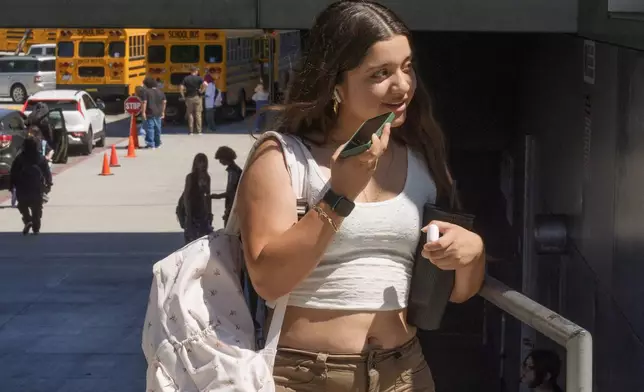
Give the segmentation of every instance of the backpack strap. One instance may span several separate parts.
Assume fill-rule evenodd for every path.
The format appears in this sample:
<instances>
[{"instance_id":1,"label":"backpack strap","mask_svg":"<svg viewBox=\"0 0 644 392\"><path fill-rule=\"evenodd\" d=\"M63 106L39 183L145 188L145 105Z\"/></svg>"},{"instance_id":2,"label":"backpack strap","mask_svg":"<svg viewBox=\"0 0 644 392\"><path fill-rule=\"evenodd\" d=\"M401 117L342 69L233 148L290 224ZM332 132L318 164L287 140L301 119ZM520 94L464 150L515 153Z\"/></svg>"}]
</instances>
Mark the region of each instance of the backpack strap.
<instances>
[{"instance_id":1,"label":"backpack strap","mask_svg":"<svg viewBox=\"0 0 644 392\"><path fill-rule=\"evenodd\" d=\"M253 160L253 156L257 148L265 141L270 138L276 139L280 144L282 148L284 160L291 179L291 184L297 200L304 199L308 201L309 193L307 177L309 168L307 150L303 143L295 136L282 134L271 131L263 133L254 144L250 151L241 175L242 177ZM269 369L272 373L278 343L287 305L290 294L286 294L275 301L274 311L268 332L265 346L262 352L264 358ZM235 235L239 234L239 224L236 210L237 198L235 198L227 226L225 228L226 233Z\"/></svg>"},{"instance_id":2,"label":"backpack strap","mask_svg":"<svg viewBox=\"0 0 644 392\"><path fill-rule=\"evenodd\" d=\"M291 185L297 199L307 199L309 191L307 187L308 162L306 146L295 136L282 134L272 131L268 131L261 134L252 147L250 151L239 180L240 181L253 160L253 156L257 148L265 141L270 138L276 139L281 145L287 170L291 179ZM236 212L237 200L235 196L228 222L225 228L226 233L234 235L238 235L240 230L238 219Z\"/></svg>"}]
</instances>

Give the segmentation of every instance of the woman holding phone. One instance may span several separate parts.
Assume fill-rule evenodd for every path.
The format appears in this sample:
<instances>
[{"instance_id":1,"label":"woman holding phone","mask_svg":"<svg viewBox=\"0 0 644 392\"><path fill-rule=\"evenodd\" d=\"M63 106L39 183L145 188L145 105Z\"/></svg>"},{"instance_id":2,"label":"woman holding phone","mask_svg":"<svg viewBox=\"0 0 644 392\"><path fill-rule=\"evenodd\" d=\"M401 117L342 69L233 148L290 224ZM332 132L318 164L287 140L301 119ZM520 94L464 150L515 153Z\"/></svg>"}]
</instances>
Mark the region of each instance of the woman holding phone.
<instances>
[{"instance_id":1,"label":"woman holding phone","mask_svg":"<svg viewBox=\"0 0 644 392\"><path fill-rule=\"evenodd\" d=\"M416 76L410 31L390 9L369 1L341 1L330 5L318 16L310 32L308 48L283 105L271 108L278 113L277 131L296 135L311 149L307 182L313 196L309 211L298 221L293 193L279 142L269 139L258 148L238 188L238 210L246 263L254 286L260 296L270 302L291 292L276 359L274 377L279 391L434 391L433 380L417 339L415 328L406 323L406 305L413 262L420 235L430 222L422 222L423 205L450 193L451 178L447 166L443 134L433 116L429 96ZM477 293L483 281L485 262L483 241L477 234L446 222L435 222L443 237L424 246L423 255L441 268L455 270L455 283L450 300L463 303ZM363 122L392 111L394 120L383 127L381 138L373 134L370 148L357 154L340 158L340 153Z\"/></svg>"}]
</instances>

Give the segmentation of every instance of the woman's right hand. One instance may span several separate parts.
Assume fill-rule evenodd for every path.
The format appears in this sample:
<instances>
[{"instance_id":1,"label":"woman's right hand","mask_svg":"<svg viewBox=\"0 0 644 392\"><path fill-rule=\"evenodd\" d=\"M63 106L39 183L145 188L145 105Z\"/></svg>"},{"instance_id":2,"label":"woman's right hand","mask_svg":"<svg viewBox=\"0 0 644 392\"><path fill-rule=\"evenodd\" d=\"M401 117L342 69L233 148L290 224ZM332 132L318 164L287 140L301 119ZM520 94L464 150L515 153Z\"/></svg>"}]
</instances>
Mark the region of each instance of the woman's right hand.
<instances>
[{"instance_id":1,"label":"woman's right hand","mask_svg":"<svg viewBox=\"0 0 644 392\"><path fill-rule=\"evenodd\" d=\"M364 190L375 172L378 160L385 152L388 146L390 134L390 124L386 124L380 138L376 134L372 135L372 144L370 148L361 154L345 158L338 157L345 145L340 146L333 155L330 167L331 173L330 185L332 190L336 193L352 201Z\"/></svg>"}]
</instances>

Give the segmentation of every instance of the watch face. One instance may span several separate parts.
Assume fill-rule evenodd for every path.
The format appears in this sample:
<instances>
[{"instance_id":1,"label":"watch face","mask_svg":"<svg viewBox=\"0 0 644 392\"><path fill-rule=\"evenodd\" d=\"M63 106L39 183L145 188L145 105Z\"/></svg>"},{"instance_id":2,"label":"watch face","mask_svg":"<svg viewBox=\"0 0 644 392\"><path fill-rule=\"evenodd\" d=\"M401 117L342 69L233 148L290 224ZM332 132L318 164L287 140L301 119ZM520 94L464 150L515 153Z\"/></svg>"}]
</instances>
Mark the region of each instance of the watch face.
<instances>
[{"instance_id":1,"label":"watch face","mask_svg":"<svg viewBox=\"0 0 644 392\"><path fill-rule=\"evenodd\" d=\"M329 189L324 196L323 199L339 216L345 217L349 215L352 211L355 205L355 204L342 196L336 194L331 190Z\"/></svg>"},{"instance_id":2,"label":"watch face","mask_svg":"<svg viewBox=\"0 0 644 392\"><path fill-rule=\"evenodd\" d=\"M347 199L341 198L338 203L336 209L339 215L343 216L344 217L348 216L351 212L353 208L353 203L349 202Z\"/></svg>"}]
</instances>

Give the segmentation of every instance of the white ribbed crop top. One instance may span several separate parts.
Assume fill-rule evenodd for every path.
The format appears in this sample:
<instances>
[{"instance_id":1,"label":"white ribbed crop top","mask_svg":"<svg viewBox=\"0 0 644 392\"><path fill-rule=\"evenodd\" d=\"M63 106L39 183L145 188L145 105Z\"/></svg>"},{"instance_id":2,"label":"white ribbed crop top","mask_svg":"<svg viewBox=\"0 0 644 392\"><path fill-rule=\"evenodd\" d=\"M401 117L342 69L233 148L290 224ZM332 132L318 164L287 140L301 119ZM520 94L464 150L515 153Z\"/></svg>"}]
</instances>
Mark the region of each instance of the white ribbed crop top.
<instances>
[{"instance_id":1,"label":"white ribbed crop top","mask_svg":"<svg viewBox=\"0 0 644 392\"><path fill-rule=\"evenodd\" d=\"M346 310L393 310L406 308L412 268L423 222L421 222L424 203L436 201L436 188L425 164L408 149L407 176L403 191L393 199L370 203L357 203L349 217L345 218L340 229L327 249L321 261L314 271L291 292L288 305L310 308ZM309 165L307 179L309 192L308 196L310 205L318 202L324 194L328 180L307 150Z\"/></svg>"}]
</instances>

